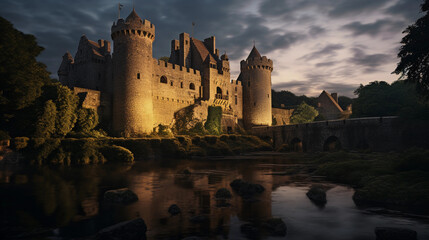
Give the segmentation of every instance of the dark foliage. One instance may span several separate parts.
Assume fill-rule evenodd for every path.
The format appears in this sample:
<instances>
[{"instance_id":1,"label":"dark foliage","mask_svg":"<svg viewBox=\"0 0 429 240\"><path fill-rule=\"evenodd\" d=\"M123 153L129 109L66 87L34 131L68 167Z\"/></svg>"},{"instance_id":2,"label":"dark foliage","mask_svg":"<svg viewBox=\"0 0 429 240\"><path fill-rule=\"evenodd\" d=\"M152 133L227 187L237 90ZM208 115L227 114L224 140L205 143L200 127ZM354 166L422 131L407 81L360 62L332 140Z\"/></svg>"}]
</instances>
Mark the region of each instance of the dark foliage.
<instances>
[{"instance_id":1,"label":"dark foliage","mask_svg":"<svg viewBox=\"0 0 429 240\"><path fill-rule=\"evenodd\" d=\"M390 85L384 81L380 82L374 81L365 86L361 85L354 93L359 96L353 101L353 117L365 117L388 116L397 116L399 115L405 118L414 119L429 119L429 108L428 104L420 100L414 88L415 88L413 84L408 84L403 81L396 81Z\"/></svg>"},{"instance_id":2,"label":"dark foliage","mask_svg":"<svg viewBox=\"0 0 429 240\"><path fill-rule=\"evenodd\" d=\"M417 84L415 85L419 93L429 100L429 12L429 0L425 0L420 9L426 14L408 27L403 33L407 34L403 38L401 42L402 45L398 54L400 60L394 72L401 75L400 79L406 79L406 81Z\"/></svg>"},{"instance_id":3,"label":"dark foliage","mask_svg":"<svg viewBox=\"0 0 429 240\"><path fill-rule=\"evenodd\" d=\"M311 106L312 106L316 108L317 106L317 99L313 97L308 97L304 95L300 96L296 96L296 95L289 91L283 91L277 92L274 90L272 90L272 107L276 108L280 108L282 103L287 109L291 109L295 108L304 101L305 102Z\"/></svg>"}]
</instances>

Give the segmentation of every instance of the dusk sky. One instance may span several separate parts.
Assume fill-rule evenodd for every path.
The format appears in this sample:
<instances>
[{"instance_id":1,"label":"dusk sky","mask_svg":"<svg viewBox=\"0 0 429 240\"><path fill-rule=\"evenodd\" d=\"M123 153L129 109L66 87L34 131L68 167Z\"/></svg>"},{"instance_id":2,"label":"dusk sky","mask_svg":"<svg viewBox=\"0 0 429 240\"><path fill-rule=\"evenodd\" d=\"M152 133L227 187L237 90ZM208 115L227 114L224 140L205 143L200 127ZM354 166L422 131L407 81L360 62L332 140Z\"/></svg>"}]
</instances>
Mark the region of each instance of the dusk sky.
<instances>
[{"instance_id":1,"label":"dusk sky","mask_svg":"<svg viewBox=\"0 0 429 240\"><path fill-rule=\"evenodd\" d=\"M134 0L135 9L142 19L148 19L156 26L156 38L154 44L154 57L170 56L170 41L177 38L181 32L192 33L192 22L196 23L194 37L202 40L213 35L216 37L216 44L221 53L227 52L231 62L231 78L236 79L239 73L239 62L247 57L255 40L258 51L274 61L274 70L272 74L272 81L274 90L288 90L296 94L316 96L323 90L353 97L353 91L361 84L366 84L375 80L391 82L397 79L397 75L391 74L398 61L396 57L402 36L402 31L420 17L420 8L421 0L238 0L172 0L144 1ZM39 43L45 50L39 59L46 64L53 77L58 78L56 73L61 62L63 54L68 51L75 55L80 37L84 34L91 40L106 39L110 41L110 28L118 13L118 0L93 1L83 0L1 0L0 5L0 15L13 23L18 30L35 35ZM133 2L129 0L122 0L123 8L120 16L126 18L132 9Z\"/></svg>"}]
</instances>

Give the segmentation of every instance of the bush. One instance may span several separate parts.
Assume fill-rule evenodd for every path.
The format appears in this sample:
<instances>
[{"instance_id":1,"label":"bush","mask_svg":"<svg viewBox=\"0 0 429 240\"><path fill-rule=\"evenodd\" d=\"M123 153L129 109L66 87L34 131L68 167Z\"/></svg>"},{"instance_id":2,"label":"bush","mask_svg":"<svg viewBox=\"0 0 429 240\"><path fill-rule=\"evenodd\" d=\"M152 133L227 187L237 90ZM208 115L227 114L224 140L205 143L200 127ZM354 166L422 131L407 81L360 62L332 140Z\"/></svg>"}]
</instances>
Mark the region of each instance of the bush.
<instances>
[{"instance_id":1,"label":"bush","mask_svg":"<svg viewBox=\"0 0 429 240\"><path fill-rule=\"evenodd\" d=\"M92 130L97 126L99 122L99 118L97 113L95 110L91 109L83 108L81 108L77 110L77 120L74 129L77 132L81 132L88 133Z\"/></svg>"},{"instance_id":2,"label":"bush","mask_svg":"<svg viewBox=\"0 0 429 240\"><path fill-rule=\"evenodd\" d=\"M207 130L209 134L217 135L221 134L222 131L221 128L222 108L219 106L209 106L208 109L208 113L207 120L204 126L206 130Z\"/></svg>"},{"instance_id":3,"label":"bush","mask_svg":"<svg viewBox=\"0 0 429 240\"><path fill-rule=\"evenodd\" d=\"M100 150L103 155L107 160L107 161L116 162L125 162L129 163L134 161L134 157L133 153L129 150L123 147L115 145L111 145L113 146L106 146L101 148Z\"/></svg>"},{"instance_id":4,"label":"bush","mask_svg":"<svg viewBox=\"0 0 429 240\"><path fill-rule=\"evenodd\" d=\"M416 170L429 171L429 152L428 150L418 149L411 149L413 150L409 150L404 153L400 155L400 159L395 165L395 169L399 171L405 171Z\"/></svg>"}]
</instances>

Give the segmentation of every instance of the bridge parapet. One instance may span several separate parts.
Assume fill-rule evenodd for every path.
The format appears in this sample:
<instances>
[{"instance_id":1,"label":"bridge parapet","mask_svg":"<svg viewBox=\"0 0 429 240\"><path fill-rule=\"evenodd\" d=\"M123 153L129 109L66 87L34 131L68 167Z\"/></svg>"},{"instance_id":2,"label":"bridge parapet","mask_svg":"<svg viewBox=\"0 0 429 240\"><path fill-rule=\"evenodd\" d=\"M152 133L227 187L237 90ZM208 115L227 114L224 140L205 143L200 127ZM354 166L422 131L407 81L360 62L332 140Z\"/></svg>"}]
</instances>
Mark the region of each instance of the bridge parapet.
<instances>
[{"instance_id":1,"label":"bridge parapet","mask_svg":"<svg viewBox=\"0 0 429 240\"><path fill-rule=\"evenodd\" d=\"M359 118L343 120L334 120L313 122L304 124L256 127L252 128L252 134L261 137L271 137L276 148L286 144L293 148L293 144L300 143L304 151L322 151L327 149L334 140L336 147L341 146L341 148L349 150L369 148L376 151L386 151L397 150L416 145L425 147L429 147L429 141L427 137L429 134L429 123L425 122L415 123L411 124L395 116L388 116L384 117L377 117Z\"/></svg>"}]
</instances>

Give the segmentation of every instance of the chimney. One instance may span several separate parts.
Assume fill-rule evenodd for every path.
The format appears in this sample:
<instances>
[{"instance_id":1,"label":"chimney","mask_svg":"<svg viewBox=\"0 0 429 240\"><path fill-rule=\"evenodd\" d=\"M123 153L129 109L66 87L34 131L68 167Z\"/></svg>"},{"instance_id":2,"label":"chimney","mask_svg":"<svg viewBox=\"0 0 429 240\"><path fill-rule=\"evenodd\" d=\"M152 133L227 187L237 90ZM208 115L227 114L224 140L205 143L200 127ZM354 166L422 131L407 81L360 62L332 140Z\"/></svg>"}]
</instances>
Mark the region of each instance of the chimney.
<instances>
[{"instance_id":1,"label":"chimney","mask_svg":"<svg viewBox=\"0 0 429 240\"><path fill-rule=\"evenodd\" d=\"M338 103L338 94L336 93L332 93L331 95L334 100Z\"/></svg>"}]
</instances>

